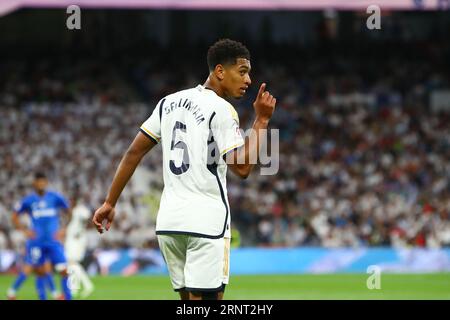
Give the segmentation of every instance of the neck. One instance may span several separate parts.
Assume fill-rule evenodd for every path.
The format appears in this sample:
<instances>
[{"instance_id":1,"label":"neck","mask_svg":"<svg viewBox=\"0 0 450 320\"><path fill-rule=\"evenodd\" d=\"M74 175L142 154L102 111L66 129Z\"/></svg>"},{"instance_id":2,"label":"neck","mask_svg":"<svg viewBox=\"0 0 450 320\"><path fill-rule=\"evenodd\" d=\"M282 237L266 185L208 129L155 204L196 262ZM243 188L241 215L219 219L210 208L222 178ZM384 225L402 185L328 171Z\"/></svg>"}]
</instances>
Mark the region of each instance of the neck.
<instances>
[{"instance_id":1,"label":"neck","mask_svg":"<svg viewBox=\"0 0 450 320\"><path fill-rule=\"evenodd\" d=\"M226 96L224 90L220 87L219 82L215 79L211 77L211 74L207 79L203 85L205 88L213 90L217 95L223 98Z\"/></svg>"},{"instance_id":2,"label":"neck","mask_svg":"<svg viewBox=\"0 0 450 320\"><path fill-rule=\"evenodd\" d=\"M45 194L45 190L40 190L36 191L39 196L41 196Z\"/></svg>"}]
</instances>

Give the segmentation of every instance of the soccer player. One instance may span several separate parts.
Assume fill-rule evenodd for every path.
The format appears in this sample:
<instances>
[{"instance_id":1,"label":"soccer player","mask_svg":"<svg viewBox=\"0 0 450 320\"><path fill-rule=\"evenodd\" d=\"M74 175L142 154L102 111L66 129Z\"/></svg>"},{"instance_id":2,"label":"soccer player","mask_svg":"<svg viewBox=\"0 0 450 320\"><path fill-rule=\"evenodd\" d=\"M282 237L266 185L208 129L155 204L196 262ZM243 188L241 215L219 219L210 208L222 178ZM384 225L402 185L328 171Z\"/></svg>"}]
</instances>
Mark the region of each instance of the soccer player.
<instances>
[{"instance_id":1,"label":"soccer player","mask_svg":"<svg viewBox=\"0 0 450 320\"><path fill-rule=\"evenodd\" d=\"M48 183L45 174L39 172L35 174L33 184L34 192L24 198L19 207L13 214L13 222L16 228L23 231L27 236L25 263L27 270L33 269L37 275L36 280L36 288L40 299L45 301L46 297L45 285L47 281L45 263L48 259L61 276L61 285L65 300L71 300L71 293L68 286L67 262L61 241L64 235L65 230L60 228L59 213L62 210L68 210L69 206L65 198L58 193L46 190ZM31 218L31 229L22 224L19 218L19 214L28 214Z\"/></svg>"},{"instance_id":2,"label":"soccer player","mask_svg":"<svg viewBox=\"0 0 450 320\"><path fill-rule=\"evenodd\" d=\"M17 300L17 293L29 276L33 271L33 266L29 264L25 261L21 267L19 274L11 287L7 291L7 298L10 300ZM64 300L64 296L59 293L56 288L53 278L52 273L52 269L51 264L47 261L44 266L45 272L45 278L46 284L52 295L55 300Z\"/></svg>"},{"instance_id":3,"label":"soccer player","mask_svg":"<svg viewBox=\"0 0 450 320\"><path fill-rule=\"evenodd\" d=\"M91 216L91 211L85 204L81 202L74 196L71 200L72 213L70 222L67 227L65 245L65 250L68 261L69 274L73 277L74 281L72 283L72 295L78 292L80 283L82 287L81 298L85 298L93 292L94 286L87 274L81 263L85 256L87 245L87 229L86 231L87 222Z\"/></svg>"},{"instance_id":4,"label":"soccer player","mask_svg":"<svg viewBox=\"0 0 450 320\"><path fill-rule=\"evenodd\" d=\"M143 123L137 135L122 159L117 170L104 203L94 214L93 221L100 233L110 228L114 218L116 203L121 193L143 156L158 143L162 143L164 187L157 219L156 230L161 251L167 264L173 288L179 292L181 299L222 299L229 276L230 215L226 186L227 167L241 178L246 178L250 173L256 161L249 161L258 155L263 131L267 126L275 108L276 100L266 89L266 84L262 83L253 105L255 116L251 133L244 140L240 133L238 114L226 98L242 98L252 82L249 75L251 68L249 51L242 43L223 38L209 48L207 56L209 75L205 84L171 94L160 100L150 117Z\"/></svg>"}]
</instances>

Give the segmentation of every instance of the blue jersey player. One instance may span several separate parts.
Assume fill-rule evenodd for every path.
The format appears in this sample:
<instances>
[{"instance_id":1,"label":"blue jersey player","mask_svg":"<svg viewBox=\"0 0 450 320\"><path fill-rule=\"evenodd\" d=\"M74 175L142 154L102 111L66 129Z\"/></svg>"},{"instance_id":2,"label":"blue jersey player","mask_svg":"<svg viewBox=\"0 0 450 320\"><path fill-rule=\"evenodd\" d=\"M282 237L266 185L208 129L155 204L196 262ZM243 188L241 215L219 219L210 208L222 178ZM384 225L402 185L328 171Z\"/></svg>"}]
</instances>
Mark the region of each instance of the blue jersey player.
<instances>
[{"instance_id":1,"label":"blue jersey player","mask_svg":"<svg viewBox=\"0 0 450 320\"><path fill-rule=\"evenodd\" d=\"M17 300L17 295L16 297L17 292L29 276L33 271L33 266L25 263L22 263L21 269L19 273L12 286L7 290L7 296L8 300ZM45 269L46 273L45 275L46 283L51 292L54 299L59 300L64 300L64 295L62 295L58 292L52 277L52 266L48 260L45 265ZM23 256L21 260L26 259Z\"/></svg>"},{"instance_id":2,"label":"blue jersey player","mask_svg":"<svg viewBox=\"0 0 450 320\"><path fill-rule=\"evenodd\" d=\"M34 192L22 199L21 203L13 215L13 222L16 228L24 231L27 236L25 263L26 268L32 267L36 273L36 288L40 299L46 299L46 295L45 288L47 280L45 264L48 260L61 275L61 285L65 300L71 300L71 292L68 285L67 261L64 252L62 241L64 234L64 230L60 228L59 213L63 210L68 210L69 206L67 201L63 196L58 193L47 190L48 181L44 173L36 173L33 184ZM28 214L31 218L32 227L29 229L20 222L19 214Z\"/></svg>"}]
</instances>

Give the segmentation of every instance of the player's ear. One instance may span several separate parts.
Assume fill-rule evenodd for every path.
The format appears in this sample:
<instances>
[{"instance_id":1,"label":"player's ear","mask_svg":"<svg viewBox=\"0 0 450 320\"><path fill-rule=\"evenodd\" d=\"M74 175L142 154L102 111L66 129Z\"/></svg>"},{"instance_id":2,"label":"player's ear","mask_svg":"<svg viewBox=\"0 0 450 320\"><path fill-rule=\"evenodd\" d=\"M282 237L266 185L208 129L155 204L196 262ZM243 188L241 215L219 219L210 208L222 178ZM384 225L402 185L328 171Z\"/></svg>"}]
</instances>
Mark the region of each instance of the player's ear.
<instances>
[{"instance_id":1,"label":"player's ear","mask_svg":"<svg viewBox=\"0 0 450 320\"><path fill-rule=\"evenodd\" d=\"M224 78L225 69L222 64L218 64L218 66L217 64L214 70L214 73L217 78L222 81Z\"/></svg>"}]
</instances>

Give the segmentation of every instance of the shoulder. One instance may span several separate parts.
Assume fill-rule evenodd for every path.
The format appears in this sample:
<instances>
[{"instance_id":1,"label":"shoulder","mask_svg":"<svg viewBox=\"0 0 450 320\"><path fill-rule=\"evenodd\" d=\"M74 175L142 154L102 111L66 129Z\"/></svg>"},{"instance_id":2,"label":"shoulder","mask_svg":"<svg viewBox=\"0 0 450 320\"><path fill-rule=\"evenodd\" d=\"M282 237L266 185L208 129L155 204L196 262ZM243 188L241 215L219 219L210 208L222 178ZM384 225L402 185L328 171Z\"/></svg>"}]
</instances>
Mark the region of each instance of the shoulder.
<instances>
[{"instance_id":1,"label":"shoulder","mask_svg":"<svg viewBox=\"0 0 450 320\"><path fill-rule=\"evenodd\" d=\"M239 117L237 112L233 106L232 104L227 102L227 108L230 115L234 120L239 121Z\"/></svg>"},{"instance_id":2,"label":"shoulder","mask_svg":"<svg viewBox=\"0 0 450 320\"><path fill-rule=\"evenodd\" d=\"M30 209L34 203L38 201L38 199L37 195L32 193L25 196L14 206L14 209L17 211L26 211Z\"/></svg>"},{"instance_id":3,"label":"shoulder","mask_svg":"<svg viewBox=\"0 0 450 320\"><path fill-rule=\"evenodd\" d=\"M54 191L48 191L47 193L49 197L56 199L65 199L65 198L61 193Z\"/></svg>"},{"instance_id":4,"label":"shoulder","mask_svg":"<svg viewBox=\"0 0 450 320\"><path fill-rule=\"evenodd\" d=\"M46 192L46 195L49 197L58 197L59 195L59 193L55 191L49 190Z\"/></svg>"},{"instance_id":5,"label":"shoulder","mask_svg":"<svg viewBox=\"0 0 450 320\"><path fill-rule=\"evenodd\" d=\"M218 98L217 104L213 105L216 107L215 108L214 110L219 117L224 120L231 119L235 120L235 121L239 122L239 117L237 112L231 103L222 98L218 97Z\"/></svg>"},{"instance_id":6,"label":"shoulder","mask_svg":"<svg viewBox=\"0 0 450 320\"><path fill-rule=\"evenodd\" d=\"M183 99L188 99L192 98L195 93L195 88L189 88L172 93L165 96L160 99L157 104L155 110L163 108L162 110L166 110L171 107L170 106L171 104L176 103Z\"/></svg>"},{"instance_id":7,"label":"shoulder","mask_svg":"<svg viewBox=\"0 0 450 320\"><path fill-rule=\"evenodd\" d=\"M34 194L29 194L25 196L24 196L21 201L22 204L29 204L36 200L36 195Z\"/></svg>"}]
</instances>

